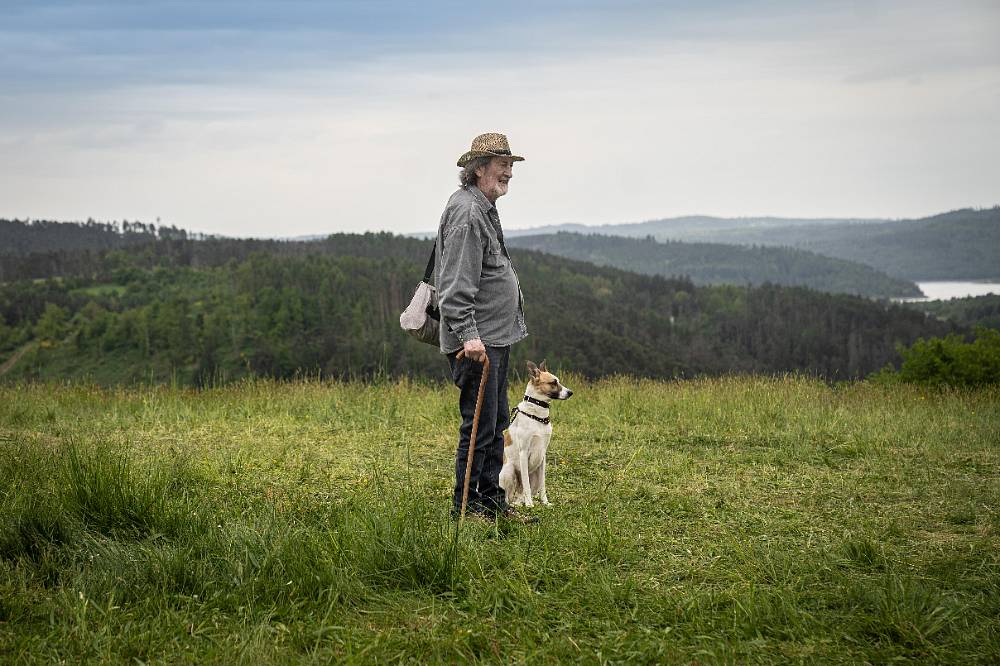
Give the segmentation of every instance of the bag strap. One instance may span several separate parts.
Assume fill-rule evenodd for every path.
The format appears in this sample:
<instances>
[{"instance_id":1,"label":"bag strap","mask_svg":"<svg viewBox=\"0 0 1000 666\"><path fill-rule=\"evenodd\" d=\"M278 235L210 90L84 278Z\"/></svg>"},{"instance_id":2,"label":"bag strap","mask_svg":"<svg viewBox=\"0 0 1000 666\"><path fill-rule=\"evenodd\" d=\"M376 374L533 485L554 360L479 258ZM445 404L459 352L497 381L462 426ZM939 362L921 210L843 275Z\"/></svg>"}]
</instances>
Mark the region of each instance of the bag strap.
<instances>
[{"instance_id":1,"label":"bag strap","mask_svg":"<svg viewBox=\"0 0 1000 666\"><path fill-rule=\"evenodd\" d=\"M506 257L510 260L510 256L505 244L502 232L498 232L498 237L499 243L503 252Z\"/></svg>"},{"instance_id":2,"label":"bag strap","mask_svg":"<svg viewBox=\"0 0 1000 666\"><path fill-rule=\"evenodd\" d=\"M436 248L436 240L435 240L430 256L427 263L423 279L424 283L431 284L431 277L435 266Z\"/></svg>"},{"instance_id":3,"label":"bag strap","mask_svg":"<svg viewBox=\"0 0 1000 666\"><path fill-rule=\"evenodd\" d=\"M504 235L502 230L499 225L494 223L492 219L490 221L493 228L497 235L498 241L502 251L505 256L510 260L510 256L505 244L504 239Z\"/></svg>"}]
</instances>

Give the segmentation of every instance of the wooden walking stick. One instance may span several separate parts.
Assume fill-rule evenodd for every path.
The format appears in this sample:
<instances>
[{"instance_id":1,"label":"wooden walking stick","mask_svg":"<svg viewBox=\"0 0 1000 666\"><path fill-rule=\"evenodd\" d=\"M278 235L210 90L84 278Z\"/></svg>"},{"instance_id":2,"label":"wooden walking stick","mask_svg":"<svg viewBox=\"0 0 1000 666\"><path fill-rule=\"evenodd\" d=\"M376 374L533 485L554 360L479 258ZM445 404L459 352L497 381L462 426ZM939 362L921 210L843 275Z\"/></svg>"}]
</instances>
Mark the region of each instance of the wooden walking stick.
<instances>
[{"instance_id":1,"label":"wooden walking stick","mask_svg":"<svg viewBox=\"0 0 1000 666\"><path fill-rule=\"evenodd\" d=\"M483 362L483 370L478 392L469 444L467 460L462 497L459 520L464 520L470 483L471 471L475 449L479 421L490 364L488 356L484 355ZM456 360L460 361L466 356L463 348L456 356Z\"/></svg>"}]
</instances>

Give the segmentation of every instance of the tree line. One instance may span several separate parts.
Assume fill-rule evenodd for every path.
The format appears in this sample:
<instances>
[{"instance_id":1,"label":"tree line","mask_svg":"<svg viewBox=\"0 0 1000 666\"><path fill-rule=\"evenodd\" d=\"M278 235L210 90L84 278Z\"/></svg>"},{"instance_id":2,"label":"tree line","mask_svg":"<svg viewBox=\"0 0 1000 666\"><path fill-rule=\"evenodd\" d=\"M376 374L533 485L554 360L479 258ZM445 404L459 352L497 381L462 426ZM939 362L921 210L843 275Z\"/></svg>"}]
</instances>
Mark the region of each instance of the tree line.
<instances>
[{"instance_id":1,"label":"tree line","mask_svg":"<svg viewBox=\"0 0 1000 666\"><path fill-rule=\"evenodd\" d=\"M409 339L398 329L398 317L420 276L431 242L385 234L336 234L318 241L300 242L210 238L166 238L104 250L36 252L27 257L50 257L49 263L17 264L26 257L0 256L0 264L13 278L0 285L0 354L34 342L7 378L89 377L105 383L151 379L201 384L253 374L287 378L306 373L335 377L403 376L443 377L444 363L435 349ZM660 378L739 372L776 373L798 371L835 379L861 377L899 359L895 345L965 330L910 309L856 297L774 285L697 287L690 279L636 274L522 249L511 249L524 291L530 338L513 348L515 365L547 357L551 366L595 376L623 373Z\"/></svg>"},{"instance_id":2,"label":"tree line","mask_svg":"<svg viewBox=\"0 0 1000 666\"><path fill-rule=\"evenodd\" d=\"M790 246L828 256L866 264L895 277L910 280L990 279L1000 277L1000 205L985 209L962 209L925 218L877 223L846 223L728 230L722 235L727 243L755 244Z\"/></svg>"},{"instance_id":3,"label":"tree line","mask_svg":"<svg viewBox=\"0 0 1000 666\"><path fill-rule=\"evenodd\" d=\"M947 319L965 327L972 328L979 326L995 329L1000 329L1000 293L980 296L931 301L906 303L907 307L941 318Z\"/></svg>"},{"instance_id":4,"label":"tree line","mask_svg":"<svg viewBox=\"0 0 1000 666\"><path fill-rule=\"evenodd\" d=\"M520 236L511 239L507 245L533 249L566 257L643 273L668 276L686 275L697 284L760 284L767 283L806 287L830 293L845 293L884 298L921 295L918 287L911 282L891 277L867 265L823 256L807 251L781 247L742 246L713 243L670 241L659 242L652 235L643 239L604 235L561 232L556 234Z\"/></svg>"}]
</instances>

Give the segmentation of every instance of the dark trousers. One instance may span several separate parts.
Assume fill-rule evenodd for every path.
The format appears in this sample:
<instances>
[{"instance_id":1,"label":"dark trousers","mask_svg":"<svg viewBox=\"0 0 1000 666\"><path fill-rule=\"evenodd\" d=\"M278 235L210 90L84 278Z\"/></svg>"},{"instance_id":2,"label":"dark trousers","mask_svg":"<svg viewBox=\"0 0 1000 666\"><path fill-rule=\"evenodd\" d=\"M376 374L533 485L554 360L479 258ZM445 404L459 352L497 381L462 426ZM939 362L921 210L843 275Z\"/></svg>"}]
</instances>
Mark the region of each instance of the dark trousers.
<instances>
[{"instance_id":1,"label":"dark trousers","mask_svg":"<svg viewBox=\"0 0 1000 666\"><path fill-rule=\"evenodd\" d=\"M507 377L510 347L485 347L490 361L490 369L486 384L479 422L468 493L467 512L480 512L491 514L504 511L507 506L504 490L499 486L499 476L503 463L503 432L509 426L508 389ZM456 362L456 353L448 354L454 383L461 390L459 404L462 421L459 432L455 471L456 480L453 498L453 511L457 514L460 510L472 427L479 386L482 376L483 364L465 358Z\"/></svg>"}]
</instances>

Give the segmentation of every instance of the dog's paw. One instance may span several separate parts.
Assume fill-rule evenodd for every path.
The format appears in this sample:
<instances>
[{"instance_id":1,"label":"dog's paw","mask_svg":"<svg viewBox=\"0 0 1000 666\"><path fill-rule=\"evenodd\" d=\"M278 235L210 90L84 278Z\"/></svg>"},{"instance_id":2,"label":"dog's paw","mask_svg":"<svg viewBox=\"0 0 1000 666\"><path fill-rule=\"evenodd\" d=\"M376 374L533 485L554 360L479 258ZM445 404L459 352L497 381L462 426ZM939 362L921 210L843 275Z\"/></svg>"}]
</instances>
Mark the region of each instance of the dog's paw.
<instances>
[{"instance_id":1,"label":"dog's paw","mask_svg":"<svg viewBox=\"0 0 1000 666\"><path fill-rule=\"evenodd\" d=\"M552 503L546 498L542 498L540 501L541 505L545 506L547 507L552 505Z\"/></svg>"}]
</instances>

